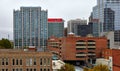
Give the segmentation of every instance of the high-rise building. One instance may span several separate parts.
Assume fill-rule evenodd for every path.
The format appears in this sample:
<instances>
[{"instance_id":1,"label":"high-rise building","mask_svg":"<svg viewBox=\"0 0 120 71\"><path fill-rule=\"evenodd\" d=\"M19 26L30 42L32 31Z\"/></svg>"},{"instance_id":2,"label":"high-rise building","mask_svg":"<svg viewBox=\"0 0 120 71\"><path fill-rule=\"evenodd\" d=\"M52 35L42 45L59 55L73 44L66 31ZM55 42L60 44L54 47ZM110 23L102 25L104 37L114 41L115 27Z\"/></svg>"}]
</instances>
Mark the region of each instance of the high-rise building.
<instances>
[{"instance_id":1,"label":"high-rise building","mask_svg":"<svg viewBox=\"0 0 120 71\"><path fill-rule=\"evenodd\" d=\"M63 37L64 35L64 20L61 18L48 18L48 37L54 36L57 37Z\"/></svg>"},{"instance_id":2,"label":"high-rise building","mask_svg":"<svg viewBox=\"0 0 120 71\"><path fill-rule=\"evenodd\" d=\"M98 26L99 20L97 19L92 19L91 21L90 19L89 25L88 23L90 30L89 28L90 34L91 34L95 37L98 37L99 35L98 31L100 30L98 28L99 24Z\"/></svg>"},{"instance_id":3,"label":"high-rise building","mask_svg":"<svg viewBox=\"0 0 120 71\"><path fill-rule=\"evenodd\" d=\"M75 19L77 20L69 20L68 23L68 33L72 33L70 32L74 33L74 34L79 36L78 32L79 34L79 30L78 26L85 25L87 25L87 20Z\"/></svg>"},{"instance_id":4,"label":"high-rise building","mask_svg":"<svg viewBox=\"0 0 120 71\"><path fill-rule=\"evenodd\" d=\"M64 28L64 36L67 37L67 28L68 27Z\"/></svg>"},{"instance_id":5,"label":"high-rise building","mask_svg":"<svg viewBox=\"0 0 120 71\"><path fill-rule=\"evenodd\" d=\"M98 26L99 30L99 36L101 32L108 32L112 30L120 30L120 24L119 26L120 22L120 19L119 21L120 17L119 14L120 16L120 0L97 0L97 4L93 9L93 18L95 19L99 19L99 28Z\"/></svg>"},{"instance_id":6,"label":"high-rise building","mask_svg":"<svg viewBox=\"0 0 120 71\"><path fill-rule=\"evenodd\" d=\"M14 22L14 47L19 49L30 46L36 46L38 48L44 49L46 45L46 41L48 37L48 31L47 16L48 18L47 14L47 10L41 10L41 7L21 7L20 10L14 10L13 14L14 13L13 17L15 18L13 18Z\"/></svg>"},{"instance_id":7,"label":"high-rise building","mask_svg":"<svg viewBox=\"0 0 120 71\"><path fill-rule=\"evenodd\" d=\"M77 37L78 36L85 37L89 34L90 34L90 27L87 25L76 25L76 29L75 29Z\"/></svg>"},{"instance_id":8,"label":"high-rise building","mask_svg":"<svg viewBox=\"0 0 120 71\"><path fill-rule=\"evenodd\" d=\"M104 32L113 31L114 31L114 11L110 9L112 8L104 8L104 17L103 30Z\"/></svg>"}]
</instances>

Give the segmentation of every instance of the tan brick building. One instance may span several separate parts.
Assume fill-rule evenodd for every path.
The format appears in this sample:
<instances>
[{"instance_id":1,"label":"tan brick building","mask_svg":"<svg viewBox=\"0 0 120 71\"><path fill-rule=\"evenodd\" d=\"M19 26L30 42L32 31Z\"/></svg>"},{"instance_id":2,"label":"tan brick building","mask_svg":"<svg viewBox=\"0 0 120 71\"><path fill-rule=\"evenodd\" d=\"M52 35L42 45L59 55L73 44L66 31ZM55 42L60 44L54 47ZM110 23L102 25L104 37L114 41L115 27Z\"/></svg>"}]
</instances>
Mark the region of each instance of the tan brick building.
<instances>
[{"instance_id":1,"label":"tan brick building","mask_svg":"<svg viewBox=\"0 0 120 71\"><path fill-rule=\"evenodd\" d=\"M60 38L51 37L48 41L48 45L47 46L50 51L55 52L58 56L59 54L59 57L65 61L87 61L91 58L101 58L102 56L102 50L106 49L108 45L107 40L107 38L103 37L80 37L73 35L75 34L71 34L66 37Z\"/></svg>"},{"instance_id":2,"label":"tan brick building","mask_svg":"<svg viewBox=\"0 0 120 71\"><path fill-rule=\"evenodd\" d=\"M0 49L0 71L52 71L52 54L49 52L44 52L30 51L19 50L11 49Z\"/></svg>"}]
</instances>

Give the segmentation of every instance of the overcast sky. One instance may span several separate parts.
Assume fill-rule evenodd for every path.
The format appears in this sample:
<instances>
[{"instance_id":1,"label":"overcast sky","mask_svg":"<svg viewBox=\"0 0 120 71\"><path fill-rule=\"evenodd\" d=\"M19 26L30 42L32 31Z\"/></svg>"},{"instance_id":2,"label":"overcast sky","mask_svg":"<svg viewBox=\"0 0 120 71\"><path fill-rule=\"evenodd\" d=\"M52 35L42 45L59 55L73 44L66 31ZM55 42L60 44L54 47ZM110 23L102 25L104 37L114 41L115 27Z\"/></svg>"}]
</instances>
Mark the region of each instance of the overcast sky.
<instances>
[{"instance_id":1,"label":"overcast sky","mask_svg":"<svg viewBox=\"0 0 120 71\"><path fill-rule=\"evenodd\" d=\"M57 17L58 19L59 17L64 19L65 21L65 28L67 25L67 21L71 19L81 18L82 19L88 19L89 16L92 10L92 7L96 5L96 0L0 0L0 39L3 38L8 38L8 33L9 35L9 39L13 39L13 10L20 9L21 6L41 6L43 10L44 9L47 9L48 11L48 17L53 18Z\"/></svg>"}]
</instances>

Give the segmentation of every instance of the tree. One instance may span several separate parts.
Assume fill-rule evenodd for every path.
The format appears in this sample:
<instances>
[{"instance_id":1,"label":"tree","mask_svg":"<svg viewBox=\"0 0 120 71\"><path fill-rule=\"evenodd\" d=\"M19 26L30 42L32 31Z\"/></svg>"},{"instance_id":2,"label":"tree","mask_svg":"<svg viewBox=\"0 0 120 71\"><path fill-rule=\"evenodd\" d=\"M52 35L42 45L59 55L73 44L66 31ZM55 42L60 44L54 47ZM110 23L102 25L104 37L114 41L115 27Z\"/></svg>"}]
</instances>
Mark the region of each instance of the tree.
<instances>
[{"instance_id":1,"label":"tree","mask_svg":"<svg viewBox=\"0 0 120 71\"><path fill-rule=\"evenodd\" d=\"M4 39L0 40L0 48L3 48L8 49L12 48L12 46L11 42L7 39L2 38Z\"/></svg>"},{"instance_id":2,"label":"tree","mask_svg":"<svg viewBox=\"0 0 120 71\"><path fill-rule=\"evenodd\" d=\"M98 65L92 68L93 69L85 68L84 67L84 71L109 71L109 69L107 65L103 65L101 64L99 65Z\"/></svg>"},{"instance_id":3,"label":"tree","mask_svg":"<svg viewBox=\"0 0 120 71\"><path fill-rule=\"evenodd\" d=\"M57 71L75 71L75 70L74 66L69 64L65 64L63 67L62 66L60 70Z\"/></svg>"},{"instance_id":4,"label":"tree","mask_svg":"<svg viewBox=\"0 0 120 71\"><path fill-rule=\"evenodd\" d=\"M99 65L98 65L93 68L94 70L95 71L109 71L109 69L107 65L103 65L101 64Z\"/></svg>"}]
</instances>

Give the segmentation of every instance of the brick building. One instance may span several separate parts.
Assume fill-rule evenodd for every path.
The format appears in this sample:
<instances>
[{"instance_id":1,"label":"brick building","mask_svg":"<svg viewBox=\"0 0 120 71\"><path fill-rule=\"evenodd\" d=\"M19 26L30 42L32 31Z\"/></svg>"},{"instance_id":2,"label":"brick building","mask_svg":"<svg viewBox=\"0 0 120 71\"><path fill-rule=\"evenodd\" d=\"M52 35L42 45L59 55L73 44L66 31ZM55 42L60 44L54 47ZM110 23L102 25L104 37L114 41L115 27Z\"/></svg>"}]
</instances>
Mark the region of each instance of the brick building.
<instances>
[{"instance_id":1,"label":"brick building","mask_svg":"<svg viewBox=\"0 0 120 71\"><path fill-rule=\"evenodd\" d=\"M113 71L120 71L120 59L119 61L120 57L120 49L107 49L103 51L103 56L105 59L109 59L109 57L112 57L112 67Z\"/></svg>"},{"instance_id":2,"label":"brick building","mask_svg":"<svg viewBox=\"0 0 120 71\"><path fill-rule=\"evenodd\" d=\"M31 49L30 51L24 50L26 51L22 50L7 49L0 49L0 71L52 71L52 54L49 52L36 52Z\"/></svg>"},{"instance_id":3,"label":"brick building","mask_svg":"<svg viewBox=\"0 0 120 71\"><path fill-rule=\"evenodd\" d=\"M48 41L47 46L48 51L51 51L53 54L53 56L58 56L56 57L60 59L61 55L60 57L61 49L60 51L61 47L61 42L60 38L59 38L52 36L48 39L47 43Z\"/></svg>"},{"instance_id":4,"label":"brick building","mask_svg":"<svg viewBox=\"0 0 120 71\"><path fill-rule=\"evenodd\" d=\"M94 59L102 57L102 50L106 49L107 47L107 38L103 37L89 37L91 36L85 37L81 37L75 36L75 35L71 33L72 34L70 34L66 37L61 38L57 38L53 37L49 38L47 47L49 48L47 49L53 52L56 52L57 55L59 55L59 57L65 61L74 61L72 62L76 61L74 62L78 61L76 62L83 61L80 63L84 64L86 64L84 63L90 60L90 58Z\"/></svg>"}]
</instances>

